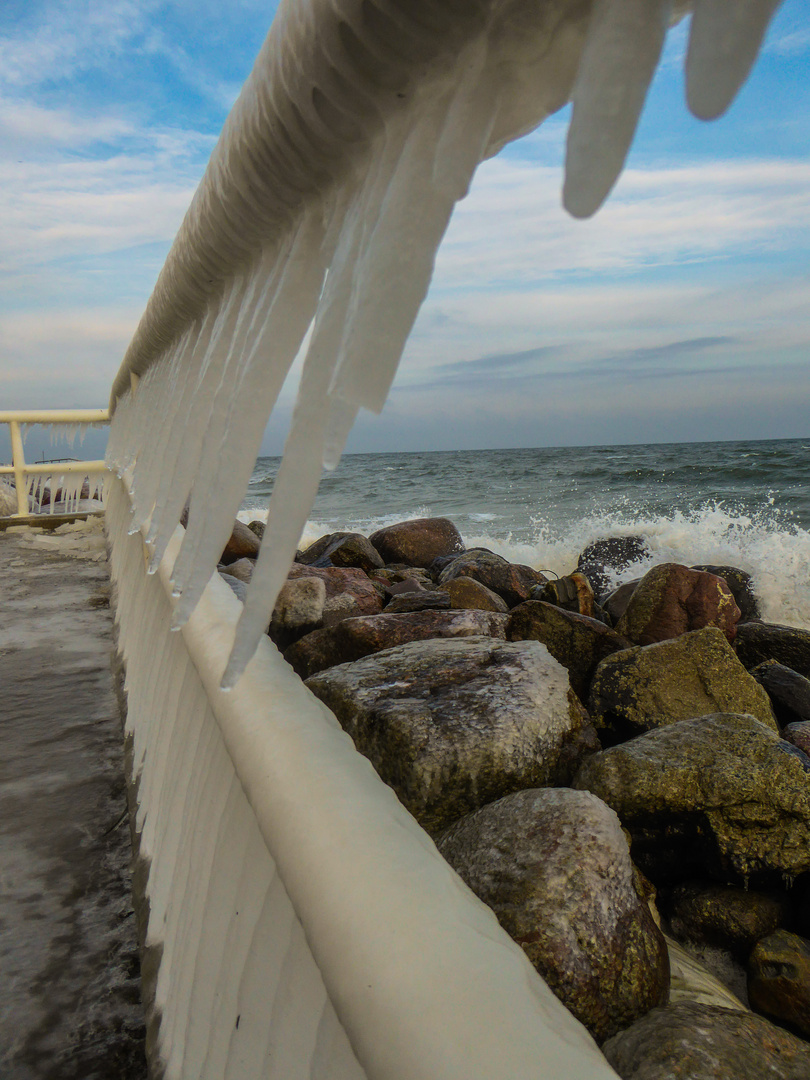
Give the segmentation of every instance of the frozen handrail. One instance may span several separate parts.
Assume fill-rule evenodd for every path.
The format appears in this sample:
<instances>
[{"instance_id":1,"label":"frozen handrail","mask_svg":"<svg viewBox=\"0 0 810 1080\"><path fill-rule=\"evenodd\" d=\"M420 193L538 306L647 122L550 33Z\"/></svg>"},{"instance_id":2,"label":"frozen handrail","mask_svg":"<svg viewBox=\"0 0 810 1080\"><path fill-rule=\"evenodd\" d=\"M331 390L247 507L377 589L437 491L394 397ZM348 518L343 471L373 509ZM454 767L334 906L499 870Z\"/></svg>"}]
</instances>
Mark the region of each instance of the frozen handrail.
<instances>
[{"instance_id":1,"label":"frozen handrail","mask_svg":"<svg viewBox=\"0 0 810 1080\"><path fill-rule=\"evenodd\" d=\"M689 6L680 0L282 0L275 23L229 118L113 386L110 460L120 473L131 472L135 529L147 522L154 572L190 494L189 528L173 569L177 625L188 619L217 561L246 488L265 425L290 366L311 327L292 426L270 504L267 531L224 679L232 686L255 649L295 551L324 466L335 466L359 407L380 411L431 276L434 256L456 201L465 195L477 164L573 98L563 202L574 215L587 216L597 210L620 174L669 23ZM696 114L714 117L726 107L751 67L776 0L696 0L687 61L687 99Z\"/></svg>"}]
</instances>

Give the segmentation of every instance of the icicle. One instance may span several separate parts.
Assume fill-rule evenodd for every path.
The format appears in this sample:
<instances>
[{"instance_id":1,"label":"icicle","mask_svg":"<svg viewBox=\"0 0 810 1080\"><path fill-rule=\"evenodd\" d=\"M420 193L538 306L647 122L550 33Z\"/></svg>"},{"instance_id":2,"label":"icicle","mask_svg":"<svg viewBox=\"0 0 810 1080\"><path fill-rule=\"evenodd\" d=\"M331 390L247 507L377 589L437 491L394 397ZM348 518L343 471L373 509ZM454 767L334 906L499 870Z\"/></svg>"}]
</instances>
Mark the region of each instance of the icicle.
<instances>
[{"instance_id":1,"label":"icicle","mask_svg":"<svg viewBox=\"0 0 810 1080\"><path fill-rule=\"evenodd\" d=\"M563 198L564 206L575 217L589 217L601 206L621 172L634 135L648 87L658 63L672 6L671 0L597 0L573 92L573 114L568 134Z\"/></svg>"},{"instance_id":2,"label":"icicle","mask_svg":"<svg viewBox=\"0 0 810 1080\"><path fill-rule=\"evenodd\" d=\"M688 106L695 116L707 120L717 118L725 112L748 76L759 51L766 29L781 0L700 0L696 0L686 62L686 94Z\"/></svg>"}]
</instances>

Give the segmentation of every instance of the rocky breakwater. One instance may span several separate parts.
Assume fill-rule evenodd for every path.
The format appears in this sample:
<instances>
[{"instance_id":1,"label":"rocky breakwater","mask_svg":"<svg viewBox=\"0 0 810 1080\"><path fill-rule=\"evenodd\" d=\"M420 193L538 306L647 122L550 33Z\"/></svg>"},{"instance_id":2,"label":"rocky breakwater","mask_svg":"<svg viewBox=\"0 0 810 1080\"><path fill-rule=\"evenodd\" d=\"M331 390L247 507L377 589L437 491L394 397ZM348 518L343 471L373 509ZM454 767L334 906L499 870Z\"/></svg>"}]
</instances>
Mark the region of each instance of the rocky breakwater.
<instances>
[{"instance_id":1,"label":"rocky breakwater","mask_svg":"<svg viewBox=\"0 0 810 1080\"><path fill-rule=\"evenodd\" d=\"M633 579L633 565L650 557L642 537L604 538L583 551L576 571L560 580L482 549L467 550L451 521L439 518L403 522L367 537L354 533L328 534L300 553L268 622L268 633L312 691L325 702L466 883L491 909L557 995L593 1034L619 1075L629 1080L810 1079L810 631L761 622L753 583L742 569L724 566L661 564ZM219 569L239 596L250 578L262 525L237 528Z\"/></svg>"}]
</instances>

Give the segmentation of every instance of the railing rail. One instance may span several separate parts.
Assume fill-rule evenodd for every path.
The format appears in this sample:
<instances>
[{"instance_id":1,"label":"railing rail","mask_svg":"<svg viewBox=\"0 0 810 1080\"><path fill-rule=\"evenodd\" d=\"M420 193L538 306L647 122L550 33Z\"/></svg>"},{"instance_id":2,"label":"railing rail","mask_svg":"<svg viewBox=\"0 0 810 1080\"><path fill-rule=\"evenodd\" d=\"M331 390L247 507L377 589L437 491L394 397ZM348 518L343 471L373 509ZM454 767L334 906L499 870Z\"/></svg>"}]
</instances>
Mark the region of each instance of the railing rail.
<instances>
[{"instance_id":1,"label":"railing rail","mask_svg":"<svg viewBox=\"0 0 810 1080\"><path fill-rule=\"evenodd\" d=\"M96 425L109 423L109 409L86 409L54 410L12 410L0 411L0 422L9 425L12 459L12 465L0 465L0 476L14 475L17 506L16 514L8 515L15 518L24 518L29 516L28 477L35 476L78 474L87 475L106 472L107 466L103 460L30 463L25 462L22 430L24 426L36 424L53 425Z\"/></svg>"}]
</instances>

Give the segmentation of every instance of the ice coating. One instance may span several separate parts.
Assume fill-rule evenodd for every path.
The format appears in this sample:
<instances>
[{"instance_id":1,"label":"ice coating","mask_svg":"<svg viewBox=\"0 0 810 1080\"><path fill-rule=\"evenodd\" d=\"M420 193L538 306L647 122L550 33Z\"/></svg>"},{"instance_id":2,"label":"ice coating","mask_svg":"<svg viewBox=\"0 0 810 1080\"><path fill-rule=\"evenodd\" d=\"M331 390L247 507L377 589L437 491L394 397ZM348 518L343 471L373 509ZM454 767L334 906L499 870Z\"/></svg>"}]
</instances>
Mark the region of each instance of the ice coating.
<instances>
[{"instance_id":1,"label":"ice coating","mask_svg":"<svg viewBox=\"0 0 810 1080\"><path fill-rule=\"evenodd\" d=\"M466 194L477 164L575 97L563 199L578 217L596 211L621 171L669 21L683 13L684 4L661 0L282 0L275 22L219 140L113 386L108 461L131 481L135 530L147 523L154 572L190 495L188 526L173 572L176 626L189 618L215 566L248 481L265 426L286 375L311 326L291 431L268 511L268 526L222 685L233 685L255 650L308 518L323 464L336 465L359 407L381 410L432 273L433 259L456 202ZM689 104L698 115L715 115L726 106L749 71L775 2L771 0L698 0L687 65Z\"/></svg>"}]
</instances>

